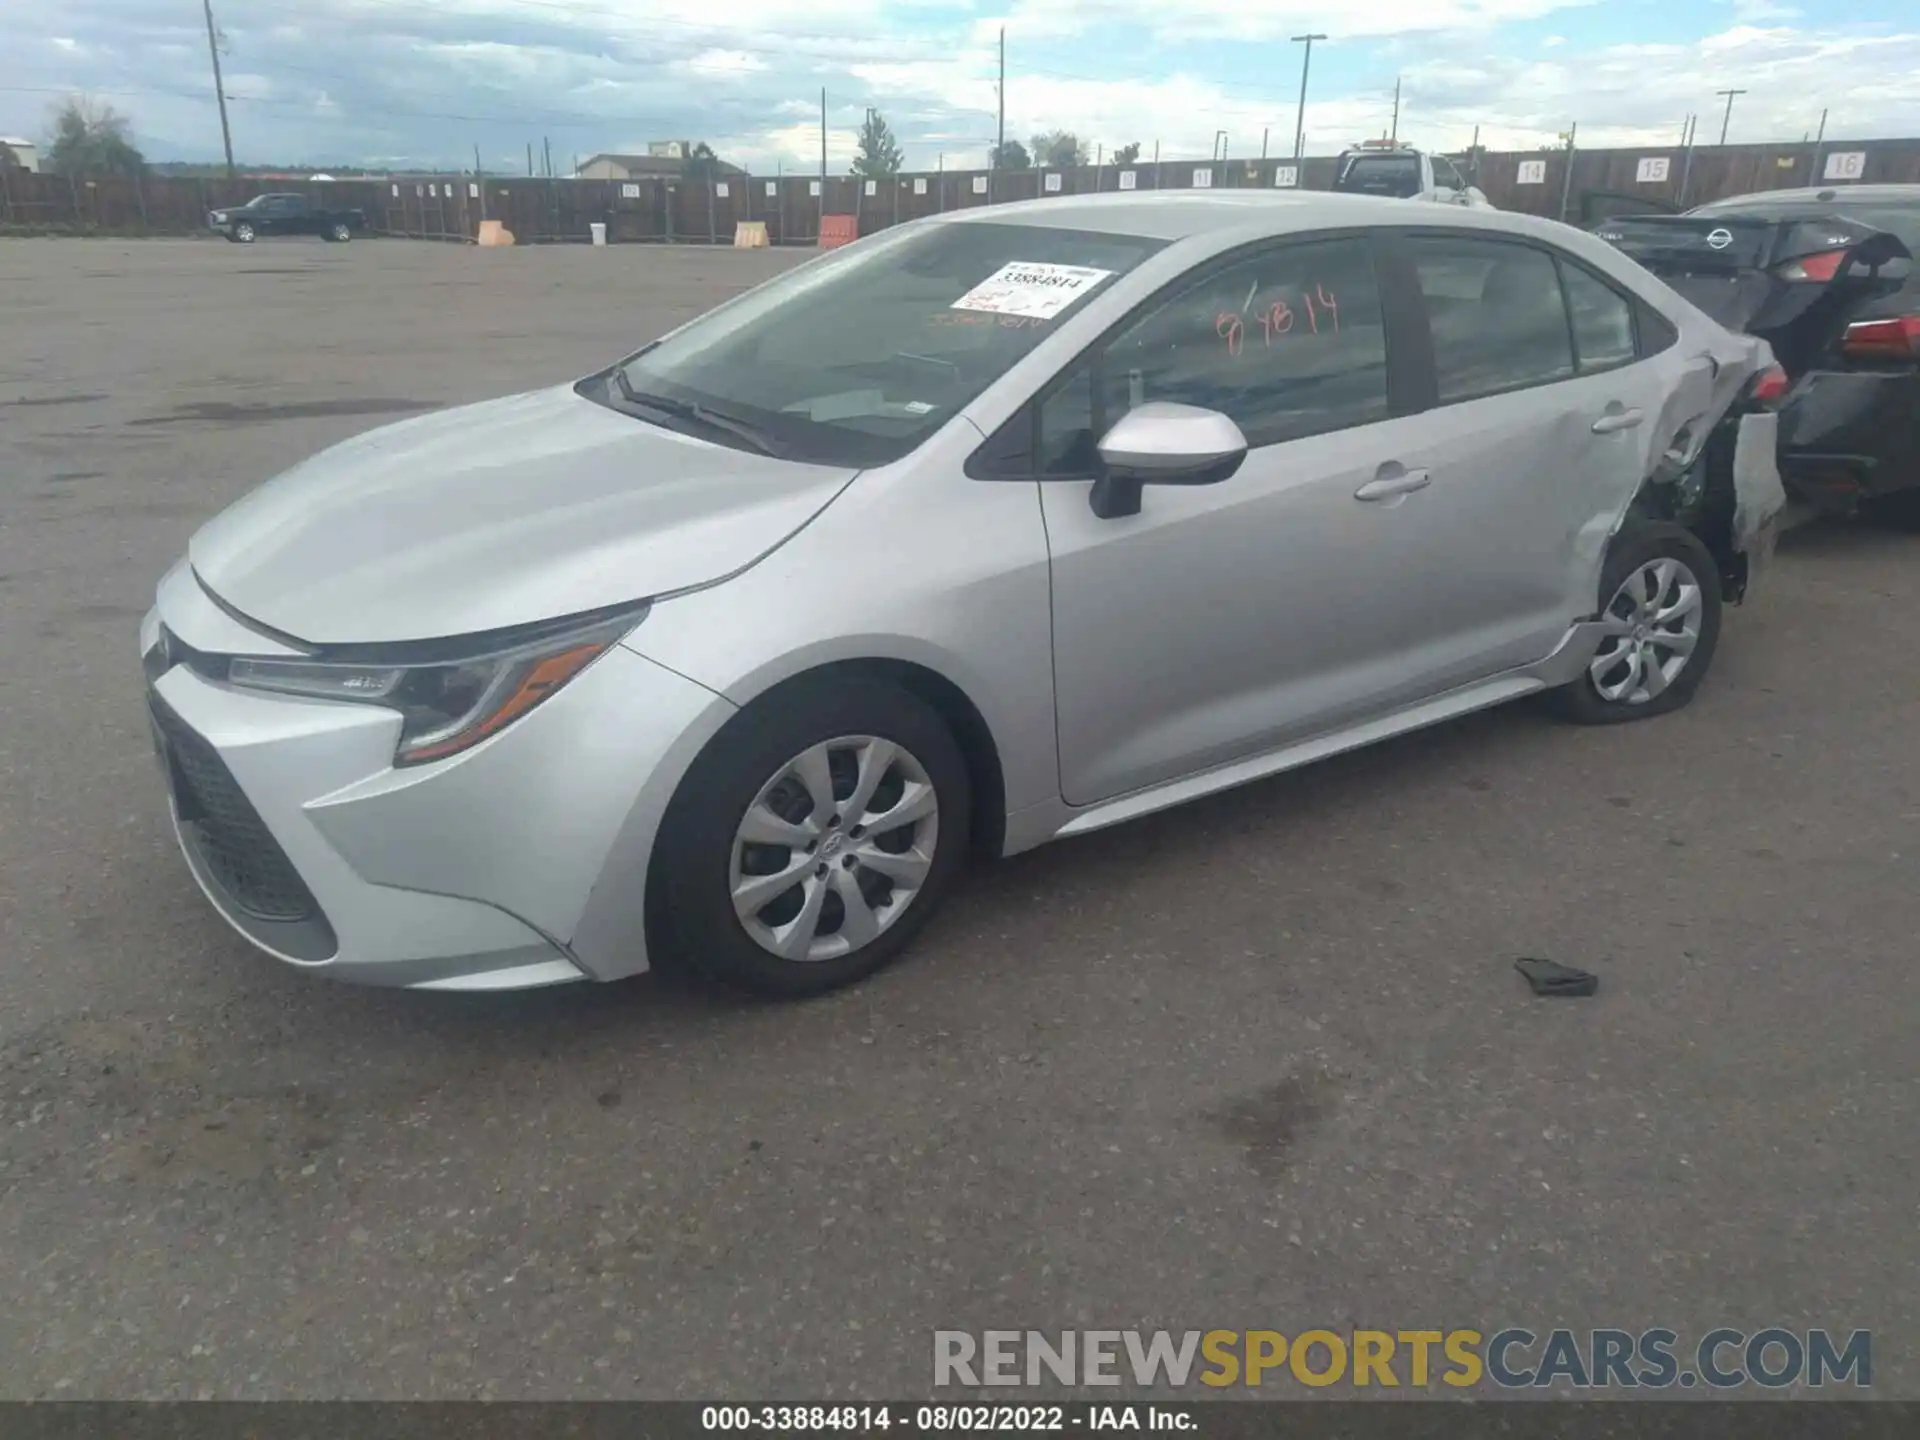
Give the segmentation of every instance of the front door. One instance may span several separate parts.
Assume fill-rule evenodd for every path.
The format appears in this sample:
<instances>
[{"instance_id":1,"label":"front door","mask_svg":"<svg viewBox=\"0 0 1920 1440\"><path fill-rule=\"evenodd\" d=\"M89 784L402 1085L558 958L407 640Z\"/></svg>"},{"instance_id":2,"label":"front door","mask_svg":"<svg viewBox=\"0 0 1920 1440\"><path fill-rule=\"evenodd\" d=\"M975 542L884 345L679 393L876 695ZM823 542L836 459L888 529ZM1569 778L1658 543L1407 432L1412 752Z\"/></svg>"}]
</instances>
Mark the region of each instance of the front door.
<instances>
[{"instance_id":1,"label":"front door","mask_svg":"<svg viewBox=\"0 0 1920 1440\"><path fill-rule=\"evenodd\" d=\"M1370 246L1364 234L1275 245L1213 266L1171 297L1156 300L1070 372L1041 405L1037 465L1052 562L1056 700L1063 796L1083 805L1234 759L1339 722L1406 682L1406 656L1431 648L1430 599L1408 557L1421 546L1430 508L1413 455L1421 433L1418 416L1395 416L1389 400L1388 339ZM1215 486L1148 486L1138 515L1102 520L1089 508L1090 483L1066 478L1092 473L1094 439L1130 407L1157 399L1206 406L1234 417L1252 446L1239 472Z\"/></svg>"}]
</instances>

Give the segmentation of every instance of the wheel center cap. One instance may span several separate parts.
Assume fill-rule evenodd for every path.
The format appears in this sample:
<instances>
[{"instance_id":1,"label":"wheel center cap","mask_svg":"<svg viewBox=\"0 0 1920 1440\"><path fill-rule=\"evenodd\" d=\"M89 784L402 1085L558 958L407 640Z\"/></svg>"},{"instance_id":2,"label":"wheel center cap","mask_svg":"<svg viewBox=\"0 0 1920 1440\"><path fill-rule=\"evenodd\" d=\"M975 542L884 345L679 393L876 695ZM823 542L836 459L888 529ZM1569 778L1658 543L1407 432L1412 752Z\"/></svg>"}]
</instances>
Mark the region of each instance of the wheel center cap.
<instances>
[{"instance_id":1,"label":"wheel center cap","mask_svg":"<svg viewBox=\"0 0 1920 1440\"><path fill-rule=\"evenodd\" d=\"M827 835L820 844L818 852L823 859L830 858L838 854L845 846L846 842L844 833L838 830L834 830Z\"/></svg>"},{"instance_id":2,"label":"wheel center cap","mask_svg":"<svg viewBox=\"0 0 1920 1440\"><path fill-rule=\"evenodd\" d=\"M1645 643L1648 633L1647 628L1644 624L1634 626L1633 634L1633 638L1636 643Z\"/></svg>"}]
</instances>

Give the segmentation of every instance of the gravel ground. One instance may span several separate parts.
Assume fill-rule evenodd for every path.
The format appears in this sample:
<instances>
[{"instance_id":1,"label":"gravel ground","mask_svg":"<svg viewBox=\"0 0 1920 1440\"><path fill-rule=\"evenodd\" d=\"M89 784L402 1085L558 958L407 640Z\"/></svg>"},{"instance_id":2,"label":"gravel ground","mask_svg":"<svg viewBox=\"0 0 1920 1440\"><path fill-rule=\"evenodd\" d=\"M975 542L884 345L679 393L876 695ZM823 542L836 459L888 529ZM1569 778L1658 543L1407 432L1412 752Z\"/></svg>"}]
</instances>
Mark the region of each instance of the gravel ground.
<instances>
[{"instance_id":1,"label":"gravel ground","mask_svg":"<svg viewBox=\"0 0 1920 1440\"><path fill-rule=\"evenodd\" d=\"M1920 1043L1916 615L1920 540L1853 526L1794 534L1750 605L1730 614L1715 673L1691 709L1653 724L1582 732L1512 707L982 870L907 962L855 991L797 1008L745 1004L654 982L495 997L369 992L301 979L248 949L203 904L171 842L142 714L133 632L158 577L200 521L292 459L404 411L530 388L584 372L795 257L696 251L20 241L0 243L0 1263L0 1393L13 1397L902 1397L927 1391L934 1328L1395 1328L1817 1326L1873 1329L1875 1392L1920 1398ZM1548 955L1602 974L1594 1000L1533 1000L1511 968L1516 955Z\"/></svg>"}]
</instances>

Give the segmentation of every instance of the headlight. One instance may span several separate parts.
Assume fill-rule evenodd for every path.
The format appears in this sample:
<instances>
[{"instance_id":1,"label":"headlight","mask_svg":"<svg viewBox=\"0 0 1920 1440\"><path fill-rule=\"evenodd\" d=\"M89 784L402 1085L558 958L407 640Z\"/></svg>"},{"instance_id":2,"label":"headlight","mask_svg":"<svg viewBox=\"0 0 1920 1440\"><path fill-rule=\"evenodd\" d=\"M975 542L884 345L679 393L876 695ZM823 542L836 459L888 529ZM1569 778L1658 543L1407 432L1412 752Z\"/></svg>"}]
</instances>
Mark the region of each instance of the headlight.
<instances>
[{"instance_id":1,"label":"headlight","mask_svg":"<svg viewBox=\"0 0 1920 1440\"><path fill-rule=\"evenodd\" d=\"M476 745L542 703L630 631L647 613L644 606L457 642L417 646L339 647L334 653L310 661L235 657L229 662L227 679L237 686L315 698L373 704L400 712L404 722L394 764L407 765L442 759Z\"/></svg>"}]
</instances>

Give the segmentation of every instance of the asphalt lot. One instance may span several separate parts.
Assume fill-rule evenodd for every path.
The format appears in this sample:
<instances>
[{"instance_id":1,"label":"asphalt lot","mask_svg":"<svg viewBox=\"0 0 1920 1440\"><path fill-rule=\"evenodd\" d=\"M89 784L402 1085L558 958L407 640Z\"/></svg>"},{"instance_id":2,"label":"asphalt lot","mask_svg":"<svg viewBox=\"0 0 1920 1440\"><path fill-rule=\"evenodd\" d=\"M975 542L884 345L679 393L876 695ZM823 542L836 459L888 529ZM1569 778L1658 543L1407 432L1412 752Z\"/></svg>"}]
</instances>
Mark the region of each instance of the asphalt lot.
<instances>
[{"instance_id":1,"label":"asphalt lot","mask_svg":"<svg viewBox=\"0 0 1920 1440\"><path fill-rule=\"evenodd\" d=\"M1920 1398L1920 801L1919 538L1833 525L1791 535L1751 604L1730 614L1715 672L1691 709L1651 724L1582 732L1523 708L1503 710L981 871L909 961L857 990L799 1008L750 1005L653 981L492 998L362 991L289 975L226 931L195 890L170 838L142 711L133 633L156 580L200 521L287 462L407 410L520 390L581 374L794 257L642 248L487 251L406 243L0 242L0 1393L10 1397L907 1397L927 1391L934 1328L1395 1328L1817 1326L1873 1329L1875 1393ZM1534 1000L1510 964L1540 954L1599 971L1594 1000Z\"/></svg>"}]
</instances>

